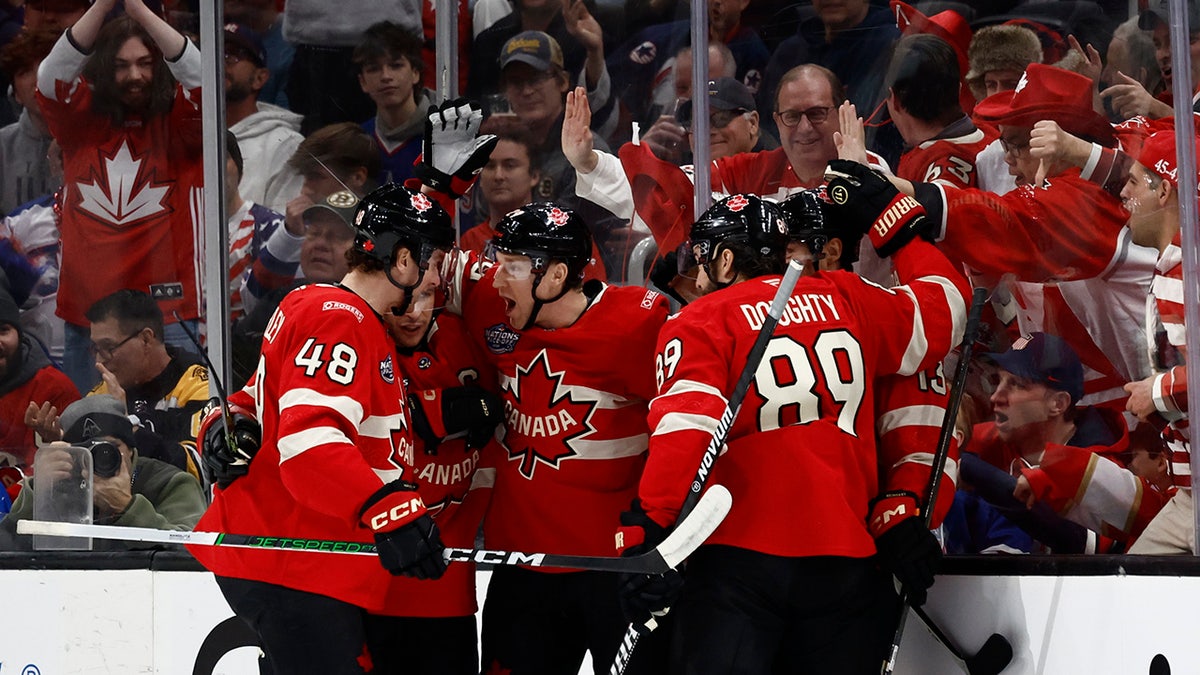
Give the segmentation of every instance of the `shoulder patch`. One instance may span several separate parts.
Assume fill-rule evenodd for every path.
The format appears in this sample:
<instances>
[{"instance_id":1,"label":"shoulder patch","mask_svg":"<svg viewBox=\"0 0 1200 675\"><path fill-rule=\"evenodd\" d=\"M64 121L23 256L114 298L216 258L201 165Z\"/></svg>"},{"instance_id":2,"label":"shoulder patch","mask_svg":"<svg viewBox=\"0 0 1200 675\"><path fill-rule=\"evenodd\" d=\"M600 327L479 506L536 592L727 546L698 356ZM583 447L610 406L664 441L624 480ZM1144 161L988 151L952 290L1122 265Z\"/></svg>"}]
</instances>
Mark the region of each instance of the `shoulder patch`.
<instances>
[{"instance_id":1,"label":"shoulder patch","mask_svg":"<svg viewBox=\"0 0 1200 675\"><path fill-rule=\"evenodd\" d=\"M500 323L487 328L484 332L485 343L490 351L497 354L511 353L520 337L519 333L510 328L505 323Z\"/></svg>"},{"instance_id":2,"label":"shoulder patch","mask_svg":"<svg viewBox=\"0 0 1200 675\"><path fill-rule=\"evenodd\" d=\"M643 309L649 310L653 308L657 299L660 294L656 291L652 290L647 290L641 301L640 306Z\"/></svg>"},{"instance_id":3,"label":"shoulder patch","mask_svg":"<svg viewBox=\"0 0 1200 675\"><path fill-rule=\"evenodd\" d=\"M384 381L389 384L393 384L395 381L395 371L392 356L389 354L379 365L380 373Z\"/></svg>"}]
</instances>

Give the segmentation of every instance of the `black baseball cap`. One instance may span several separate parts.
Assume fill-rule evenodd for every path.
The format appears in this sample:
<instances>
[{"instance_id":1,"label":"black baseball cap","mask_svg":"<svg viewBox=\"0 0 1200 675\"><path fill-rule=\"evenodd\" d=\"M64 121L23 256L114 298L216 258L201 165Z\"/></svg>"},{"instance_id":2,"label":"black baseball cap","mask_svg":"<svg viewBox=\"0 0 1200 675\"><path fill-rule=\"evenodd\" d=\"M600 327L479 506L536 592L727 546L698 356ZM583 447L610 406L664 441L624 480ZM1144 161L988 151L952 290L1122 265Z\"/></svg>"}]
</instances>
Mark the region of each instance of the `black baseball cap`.
<instances>
[{"instance_id":1,"label":"black baseball cap","mask_svg":"<svg viewBox=\"0 0 1200 675\"><path fill-rule=\"evenodd\" d=\"M709 105L711 110L743 110L747 112L754 111L756 107L753 95L745 85L733 77L722 77L708 82ZM681 101L677 114L677 121L684 126L689 126L692 119L692 100Z\"/></svg>"},{"instance_id":2,"label":"black baseball cap","mask_svg":"<svg viewBox=\"0 0 1200 675\"><path fill-rule=\"evenodd\" d=\"M235 46L244 50L256 63L260 67L266 67L266 52L264 44L259 33L244 25L236 23L228 23L224 26L226 45Z\"/></svg>"}]
</instances>

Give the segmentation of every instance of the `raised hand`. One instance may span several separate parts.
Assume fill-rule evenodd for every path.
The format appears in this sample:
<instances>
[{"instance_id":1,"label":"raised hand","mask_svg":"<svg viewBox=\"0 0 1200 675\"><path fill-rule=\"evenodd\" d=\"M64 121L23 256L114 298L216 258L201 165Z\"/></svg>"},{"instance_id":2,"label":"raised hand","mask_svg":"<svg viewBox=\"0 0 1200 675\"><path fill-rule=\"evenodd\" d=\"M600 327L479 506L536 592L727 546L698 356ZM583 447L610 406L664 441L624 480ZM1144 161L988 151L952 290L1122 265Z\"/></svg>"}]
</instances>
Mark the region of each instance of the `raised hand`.
<instances>
[{"instance_id":1,"label":"raised hand","mask_svg":"<svg viewBox=\"0 0 1200 675\"><path fill-rule=\"evenodd\" d=\"M562 130L561 143L564 155L578 173L587 174L595 169L598 161L593 152L594 145L593 134L591 130L591 112L584 87L577 87L567 93L566 105Z\"/></svg>"},{"instance_id":2,"label":"raised hand","mask_svg":"<svg viewBox=\"0 0 1200 675\"><path fill-rule=\"evenodd\" d=\"M864 165L869 163L865 146L865 132L863 119L857 116L856 106L848 101L844 101L838 109L839 131L835 131L833 136L839 159L857 162Z\"/></svg>"}]
</instances>

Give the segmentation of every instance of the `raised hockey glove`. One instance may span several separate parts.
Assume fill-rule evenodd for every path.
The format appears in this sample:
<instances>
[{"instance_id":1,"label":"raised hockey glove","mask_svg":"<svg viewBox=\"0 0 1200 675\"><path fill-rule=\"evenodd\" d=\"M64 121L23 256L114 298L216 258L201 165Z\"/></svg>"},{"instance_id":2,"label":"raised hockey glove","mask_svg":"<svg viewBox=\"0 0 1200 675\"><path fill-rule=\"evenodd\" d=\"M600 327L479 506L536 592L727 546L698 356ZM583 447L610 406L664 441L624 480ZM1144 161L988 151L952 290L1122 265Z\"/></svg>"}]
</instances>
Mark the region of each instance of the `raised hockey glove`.
<instances>
[{"instance_id":1,"label":"raised hockey glove","mask_svg":"<svg viewBox=\"0 0 1200 675\"><path fill-rule=\"evenodd\" d=\"M687 301L671 284L679 274L679 255L677 251L673 250L660 257L652 268L650 274L650 280L656 288L673 298L682 305L686 305Z\"/></svg>"},{"instance_id":2,"label":"raised hockey glove","mask_svg":"<svg viewBox=\"0 0 1200 675\"><path fill-rule=\"evenodd\" d=\"M623 614L639 632L648 632L651 619L665 615L671 606L678 598L683 585L682 574L676 569L671 569L662 574L622 573L618 575L618 597ZM617 547L622 557L632 557L652 550L666 538L667 530L648 516L636 498L631 505L631 509L620 516L621 526L617 533Z\"/></svg>"},{"instance_id":3,"label":"raised hockey glove","mask_svg":"<svg viewBox=\"0 0 1200 675\"><path fill-rule=\"evenodd\" d=\"M831 160L826 170L827 192L838 217L846 219L853 229L866 233L880 257L888 257L917 236L929 238L932 227L925 215L925 209L912 197L901 194L882 173L860 163L846 160Z\"/></svg>"},{"instance_id":4,"label":"raised hockey glove","mask_svg":"<svg viewBox=\"0 0 1200 675\"><path fill-rule=\"evenodd\" d=\"M367 499L360 513L360 522L374 532L377 550L382 566L394 575L410 576L420 579L438 579L445 572L447 564L443 557L444 546L440 539L438 528L428 513L415 484L398 479L385 485Z\"/></svg>"},{"instance_id":5,"label":"raised hockey glove","mask_svg":"<svg viewBox=\"0 0 1200 675\"><path fill-rule=\"evenodd\" d=\"M247 473L251 461L261 446L261 425L250 411L234 404L229 404L229 434L226 433L226 426L222 421L224 407L220 399L213 397L206 406L210 409L203 418L198 433L201 444L201 470L207 483L216 485L223 489L227 488L233 481Z\"/></svg>"},{"instance_id":6,"label":"raised hockey glove","mask_svg":"<svg viewBox=\"0 0 1200 675\"><path fill-rule=\"evenodd\" d=\"M428 109L421 154L414 166L414 174L426 185L456 198L464 194L473 184L478 174L486 164L498 140L497 136L489 134L480 136L478 132L482 119L482 110L477 104L464 98L459 98Z\"/></svg>"},{"instance_id":7,"label":"raised hockey glove","mask_svg":"<svg viewBox=\"0 0 1200 675\"><path fill-rule=\"evenodd\" d=\"M928 588L932 586L942 555L941 545L925 525L918 512L916 495L910 492L897 491L886 493L873 502L868 528L874 537L880 565L898 579L907 593L911 605L919 606L925 603Z\"/></svg>"}]
</instances>

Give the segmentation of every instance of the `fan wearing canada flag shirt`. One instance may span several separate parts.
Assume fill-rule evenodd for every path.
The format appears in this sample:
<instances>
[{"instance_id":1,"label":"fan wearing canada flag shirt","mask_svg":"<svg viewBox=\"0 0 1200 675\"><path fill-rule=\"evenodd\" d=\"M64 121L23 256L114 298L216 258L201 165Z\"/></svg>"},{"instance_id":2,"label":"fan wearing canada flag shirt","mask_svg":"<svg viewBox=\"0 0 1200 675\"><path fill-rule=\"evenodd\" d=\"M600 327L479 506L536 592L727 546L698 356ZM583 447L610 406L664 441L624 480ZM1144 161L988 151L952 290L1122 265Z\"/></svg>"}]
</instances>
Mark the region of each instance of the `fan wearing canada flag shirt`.
<instances>
[{"instance_id":1,"label":"fan wearing canada flag shirt","mask_svg":"<svg viewBox=\"0 0 1200 675\"><path fill-rule=\"evenodd\" d=\"M83 392L99 381L86 349L89 338L85 310L102 297L126 287L150 293L168 322L167 342L191 350L185 334L174 324L176 313L185 321L195 321L199 315L196 237L200 231L199 208L202 179L202 135L200 111L200 58L198 48L139 0L124 0L125 15L105 24L105 16L117 6L117 0L97 0L79 20L67 29L38 69L38 102L51 132L62 148L64 168L60 293L56 312L66 323L65 371Z\"/></svg>"}]
</instances>

